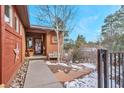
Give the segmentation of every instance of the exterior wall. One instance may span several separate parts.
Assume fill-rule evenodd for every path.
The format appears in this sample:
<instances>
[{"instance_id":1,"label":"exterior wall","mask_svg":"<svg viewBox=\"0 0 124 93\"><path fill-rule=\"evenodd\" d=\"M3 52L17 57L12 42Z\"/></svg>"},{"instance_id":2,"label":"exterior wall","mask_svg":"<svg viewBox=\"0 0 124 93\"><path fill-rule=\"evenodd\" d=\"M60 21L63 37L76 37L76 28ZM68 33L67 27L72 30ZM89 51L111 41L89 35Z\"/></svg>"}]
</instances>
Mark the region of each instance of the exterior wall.
<instances>
[{"instance_id":1,"label":"exterior wall","mask_svg":"<svg viewBox=\"0 0 124 93\"><path fill-rule=\"evenodd\" d=\"M3 15L3 10L4 12L3 6L0 6L0 83L1 85L3 76L2 73L3 75L2 68L3 70L2 66L2 64L3 66L2 61L4 61L3 57L5 57L1 54L4 53L3 50L4 44L3 46L4 40L3 42L4 34L4 28Z\"/></svg>"},{"instance_id":2,"label":"exterior wall","mask_svg":"<svg viewBox=\"0 0 124 93\"><path fill-rule=\"evenodd\" d=\"M56 35L57 34L53 31L49 32L47 34L47 46L46 44L47 48L47 55L50 53L57 52L57 45L58 47L57 43L52 43L52 36ZM63 42L62 32L59 33L60 45L60 53L62 49L62 40Z\"/></svg>"},{"instance_id":3,"label":"exterior wall","mask_svg":"<svg viewBox=\"0 0 124 93\"><path fill-rule=\"evenodd\" d=\"M2 77L1 72L1 53L2 55L1 50L1 5L0 7L0 85L1 83L1 75Z\"/></svg>"},{"instance_id":4,"label":"exterior wall","mask_svg":"<svg viewBox=\"0 0 124 93\"><path fill-rule=\"evenodd\" d=\"M25 38L24 32L25 34L24 29L23 25L22 28L23 26L22 31L18 31L23 33L22 34L21 36L19 32L18 34L15 30L14 25L15 25L14 22L14 17L16 14L18 18L18 13L17 15L14 5L13 8L13 25L12 27L8 24L4 22L4 6L0 6L2 9L2 11L0 11L2 15L1 14L3 26L0 25L1 28L2 26L1 35L2 35L1 40L1 47L2 51L1 55L2 55L1 59L2 67L1 65L2 69L2 78L0 83L6 84L10 81L12 77L24 60L25 52L25 40L24 36ZM18 43L19 51L19 57L16 61L16 55L14 51L14 49L18 48L17 47L17 43ZM21 22L19 19L19 24L21 24Z\"/></svg>"}]
</instances>

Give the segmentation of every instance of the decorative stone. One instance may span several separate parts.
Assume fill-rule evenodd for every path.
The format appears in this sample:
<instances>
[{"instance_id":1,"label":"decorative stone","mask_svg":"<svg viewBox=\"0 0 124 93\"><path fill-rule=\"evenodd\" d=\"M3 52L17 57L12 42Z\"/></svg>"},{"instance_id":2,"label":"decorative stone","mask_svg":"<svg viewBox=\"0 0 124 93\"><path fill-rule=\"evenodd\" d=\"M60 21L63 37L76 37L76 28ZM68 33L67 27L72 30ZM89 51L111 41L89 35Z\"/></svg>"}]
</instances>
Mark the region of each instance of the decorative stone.
<instances>
[{"instance_id":1,"label":"decorative stone","mask_svg":"<svg viewBox=\"0 0 124 93\"><path fill-rule=\"evenodd\" d=\"M16 75L15 78L14 78L9 86L11 87L9 88L23 88L26 75L28 66L28 62L25 62L19 70L18 70Z\"/></svg>"}]
</instances>

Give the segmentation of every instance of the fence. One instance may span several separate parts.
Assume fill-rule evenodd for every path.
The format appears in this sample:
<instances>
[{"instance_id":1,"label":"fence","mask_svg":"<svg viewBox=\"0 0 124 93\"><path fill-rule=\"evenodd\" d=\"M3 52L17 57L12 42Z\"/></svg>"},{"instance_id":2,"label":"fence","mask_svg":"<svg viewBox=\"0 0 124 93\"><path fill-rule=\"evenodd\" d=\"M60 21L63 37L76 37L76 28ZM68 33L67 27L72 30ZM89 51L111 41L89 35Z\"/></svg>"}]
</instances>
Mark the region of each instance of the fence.
<instances>
[{"instance_id":1,"label":"fence","mask_svg":"<svg viewBox=\"0 0 124 93\"><path fill-rule=\"evenodd\" d=\"M97 63L98 69L98 87L101 88L124 88L124 52L116 52L108 53L108 51L104 49L98 49L98 65Z\"/></svg>"}]
</instances>

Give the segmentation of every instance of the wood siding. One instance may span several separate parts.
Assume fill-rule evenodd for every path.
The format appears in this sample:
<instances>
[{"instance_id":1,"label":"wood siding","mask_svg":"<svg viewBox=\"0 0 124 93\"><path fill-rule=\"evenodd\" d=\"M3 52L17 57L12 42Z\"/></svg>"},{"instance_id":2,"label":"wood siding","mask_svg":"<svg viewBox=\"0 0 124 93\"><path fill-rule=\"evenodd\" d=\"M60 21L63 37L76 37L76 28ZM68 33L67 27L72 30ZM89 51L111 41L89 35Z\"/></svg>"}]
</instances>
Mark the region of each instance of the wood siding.
<instances>
[{"instance_id":1,"label":"wood siding","mask_svg":"<svg viewBox=\"0 0 124 93\"><path fill-rule=\"evenodd\" d=\"M13 25L12 27L8 24L4 22L4 6L0 6L1 10L0 13L2 18L1 23L3 23L3 25L0 24L0 27L2 27L1 32L1 47L2 50L0 54L1 54L1 62L2 66L1 64L2 71L1 69L2 75L1 81L0 83L6 84L10 81L14 74L22 63L23 61L24 63L25 51L25 34L23 24L22 27L22 34L21 36L19 32L18 34L15 30L14 25L15 25L14 23L15 19L14 21L15 14L18 18L19 22L19 24L22 24L19 18L17 12L16 14L16 10L14 6L13 7ZM15 61L16 53L15 55L14 49L16 49L17 45L18 42L19 50L19 59Z\"/></svg>"},{"instance_id":2,"label":"wood siding","mask_svg":"<svg viewBox=\"0 0 124 93\"><path fill-rule=\"evenodd\" d=\"M47 46L46 44L47 48L47 55L50 53L57 52L57 43L52 43L52 36L56 35L57 34L53 31L49 32L47 34ZM62 34L62 32L59 33L60 45L60 52L62 49L62 47L61 47L63 39Z\"/></svg>"}]
</instances>

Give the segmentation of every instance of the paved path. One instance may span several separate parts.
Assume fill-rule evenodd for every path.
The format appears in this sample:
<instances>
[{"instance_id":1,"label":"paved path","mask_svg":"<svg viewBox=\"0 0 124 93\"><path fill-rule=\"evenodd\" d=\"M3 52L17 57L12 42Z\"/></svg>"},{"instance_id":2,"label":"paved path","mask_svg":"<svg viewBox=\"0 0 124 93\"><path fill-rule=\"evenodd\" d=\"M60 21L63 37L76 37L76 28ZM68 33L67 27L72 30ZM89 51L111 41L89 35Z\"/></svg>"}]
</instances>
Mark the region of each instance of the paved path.
<instances>
[{"instance_id":1,"label":"paved path","mask_svg":"<svg viewBox=\"0 0 124 93\"><path fill-rule=\"evenodd\" d=\"M54 75L48 67L44 62L43 60L31 60L29 63L29 65L26 78L25 81L24 88L62 88L62 86L60 82L58 82Z\"/></svg>"}]
</instances>

